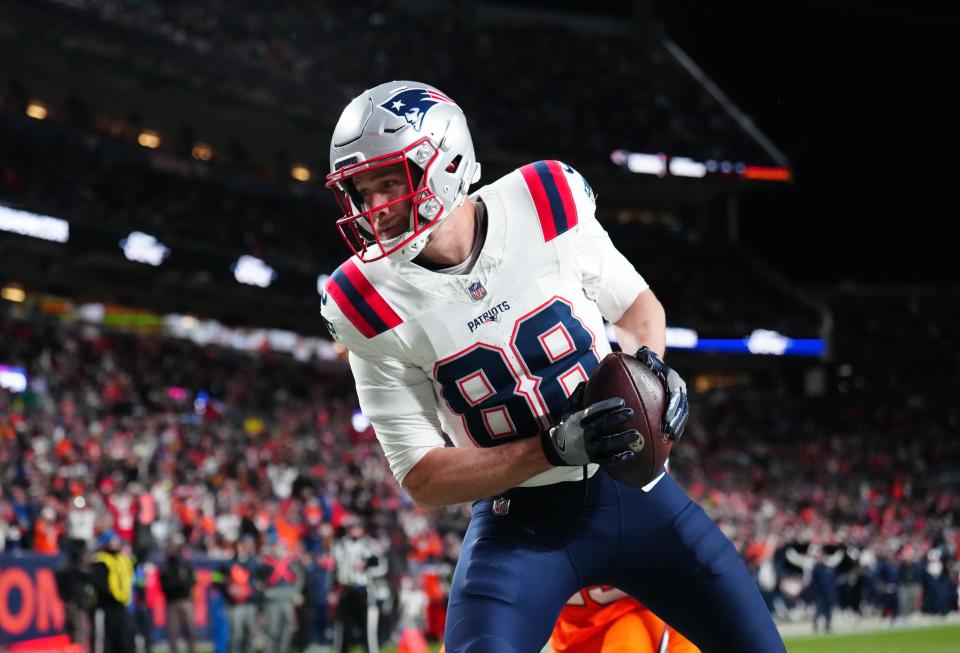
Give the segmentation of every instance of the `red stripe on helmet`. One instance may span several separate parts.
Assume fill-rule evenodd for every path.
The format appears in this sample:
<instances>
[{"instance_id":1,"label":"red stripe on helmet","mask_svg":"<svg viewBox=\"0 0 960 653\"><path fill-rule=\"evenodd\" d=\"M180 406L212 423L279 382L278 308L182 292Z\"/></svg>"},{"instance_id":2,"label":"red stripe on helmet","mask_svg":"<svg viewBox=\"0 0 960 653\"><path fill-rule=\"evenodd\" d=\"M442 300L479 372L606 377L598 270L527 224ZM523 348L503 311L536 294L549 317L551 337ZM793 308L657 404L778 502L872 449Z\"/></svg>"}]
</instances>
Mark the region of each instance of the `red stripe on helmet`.
<instances>
[{"instance_id":1,"label":"red stripe on helmet","mask_svg":"<svg viewBox=\"0 0 960 653\"><path fill-rule=\"evenodd\" d=\"M455 104L455 102L444 94L437 91L431 89L427 89L426 92L431 99L435 99L452 104Z\"/></svg>"}]
</instances>

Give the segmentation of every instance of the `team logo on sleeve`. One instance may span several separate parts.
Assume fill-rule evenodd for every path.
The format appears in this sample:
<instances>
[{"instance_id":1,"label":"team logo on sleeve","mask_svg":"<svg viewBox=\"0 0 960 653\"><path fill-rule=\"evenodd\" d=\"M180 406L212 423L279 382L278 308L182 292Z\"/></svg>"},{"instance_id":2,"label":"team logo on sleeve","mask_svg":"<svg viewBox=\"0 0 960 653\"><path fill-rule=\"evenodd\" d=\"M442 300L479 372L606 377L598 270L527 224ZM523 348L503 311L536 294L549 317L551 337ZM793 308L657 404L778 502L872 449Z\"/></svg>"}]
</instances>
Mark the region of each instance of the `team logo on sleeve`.
<instances>
[{"instance_id":1,"label":"team logo on sleeve","mask_svg":"<svg viewBox=\"0 0 960 653\"><path fill-rule=\"evenodd\" d=\"M479 301L486 297L487 292L482 283L478 281L469 285L468 289L467 289L471 297L475 301Z\"/></svg>"},{"instance_id":2,"label":"team logo on sleeve","mask_svg":"<svg viewBox=\"0 0 960 653\"><path fill-rule=\"evenodd\" d=\"M452 100L440 92L433 89L409 89L398 92L380 106L380 107L407 121L416 131L420 131L423 119L427 112L434 106L439 103L455 104Z\"/></svg>"}]
</instances>

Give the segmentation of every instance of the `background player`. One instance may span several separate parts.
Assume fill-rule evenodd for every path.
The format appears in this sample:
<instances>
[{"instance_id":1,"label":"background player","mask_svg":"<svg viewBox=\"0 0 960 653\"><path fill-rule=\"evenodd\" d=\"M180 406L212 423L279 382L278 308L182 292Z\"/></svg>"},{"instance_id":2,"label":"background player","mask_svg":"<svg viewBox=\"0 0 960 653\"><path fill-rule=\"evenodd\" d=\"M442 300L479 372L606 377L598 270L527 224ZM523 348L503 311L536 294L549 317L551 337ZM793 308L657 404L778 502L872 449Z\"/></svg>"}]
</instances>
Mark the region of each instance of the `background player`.
<instances>
[{"instance_id":1,"label":"background player","mask_svg":"<svg viewBox=\"0 0 960 653\"><path fill-rule=\"evenodd\" d=\"M616 588L605 586L596 586L581 590L570 599L562 610L550 640L551 649L556 653L699 653L699 649L682 635L633 598Z\"/></svg>"}]
</instances>

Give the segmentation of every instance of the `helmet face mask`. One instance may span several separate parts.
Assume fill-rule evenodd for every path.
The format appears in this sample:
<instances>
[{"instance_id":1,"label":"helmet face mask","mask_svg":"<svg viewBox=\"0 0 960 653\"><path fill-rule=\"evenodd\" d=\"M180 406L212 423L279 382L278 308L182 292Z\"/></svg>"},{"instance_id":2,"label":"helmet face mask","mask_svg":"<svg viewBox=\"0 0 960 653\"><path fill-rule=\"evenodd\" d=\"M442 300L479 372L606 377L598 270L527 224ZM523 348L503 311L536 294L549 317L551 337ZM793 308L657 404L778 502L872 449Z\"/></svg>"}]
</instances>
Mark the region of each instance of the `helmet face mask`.
<instances>
[{"instance_id":1,"label":"helmet face mask","mask_svg":"<svg viewBox=\"0 0 960 653\"><path fill-rule=\"evenodd\" d=\"M398 152L347 165L327 176L327 185L333 192L344 215L337 222L338 229L352 251L365 263L396 253L403 248L409 248L414 255L422 249L430 231L445 213L444 208L425 183L431 167L437 158L438 150L427 138L422 138ZM399 177L406 187L397 196L377 205L367 206L356 182L390 176ZM396 224L390 224L385 232L379 225L378 215L385 212L389 215L396 211L390 209L399 204L408 204L406 227L402 232L392 233ZM422 169L410 160L415 157L426 162ZM423 240L423 244L417 245L415 240Z\"/></svg>"},{"instance_id":2,"label":"helmet face mask","mask_svg":"<svg viewBox=\"0 0 960 653\"><path fill-rule=\"evenodd\" d=\"M332 190L344 215L336 222L343 238L361 261L368 262L385 257L400 261L410 260L422 252L433 229L465 200L470 184L478 180L480 172L463 112L452 100L434 88L417 82L388 82L365 92L353 100L343 112L333 134L330 151L331 169L326 186ZM390 176L391 167L395 167L394 180L403 180L406 186L403 193L379 193L380 206L367 206L358 189L357 181L367 188L378 175ZM402 204L408 215L405 230L397 234L396 204Z\"/></svg>"}]
</instances>

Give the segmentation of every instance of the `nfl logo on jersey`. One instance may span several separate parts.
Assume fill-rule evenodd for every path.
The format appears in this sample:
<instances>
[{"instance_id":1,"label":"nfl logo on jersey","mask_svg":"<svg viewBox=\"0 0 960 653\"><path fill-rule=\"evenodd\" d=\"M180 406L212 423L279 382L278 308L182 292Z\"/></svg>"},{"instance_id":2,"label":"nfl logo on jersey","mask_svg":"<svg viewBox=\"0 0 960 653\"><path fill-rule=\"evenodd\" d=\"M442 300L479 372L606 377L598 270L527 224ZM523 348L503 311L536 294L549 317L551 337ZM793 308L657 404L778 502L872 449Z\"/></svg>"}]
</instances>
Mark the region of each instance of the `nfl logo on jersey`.
<instances>
[{"instance_id":1,"label":"nfl logo on jersey","mask_svg":"<svg viewBox=\"0 0 960 653\"><path fill-rule=\"evenodd\" d=\"M492 505L492 510L495 515L500 516L504 516L508 514L510 509L510 498L496 498Z\"/></svg>"},{"instance_id":2,"label":"nfl logo on jersey","mask_svg":"<svg viewBox=\"0 0 960 653\"><path fill-rule=\"evenodd\" d=\"M474 301L478 301L483 299L487 294L487 292L483 285L478 281L473 283L468 287L468 291Z\"/></svg>"}]
</instances>

